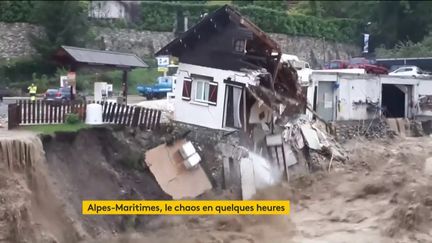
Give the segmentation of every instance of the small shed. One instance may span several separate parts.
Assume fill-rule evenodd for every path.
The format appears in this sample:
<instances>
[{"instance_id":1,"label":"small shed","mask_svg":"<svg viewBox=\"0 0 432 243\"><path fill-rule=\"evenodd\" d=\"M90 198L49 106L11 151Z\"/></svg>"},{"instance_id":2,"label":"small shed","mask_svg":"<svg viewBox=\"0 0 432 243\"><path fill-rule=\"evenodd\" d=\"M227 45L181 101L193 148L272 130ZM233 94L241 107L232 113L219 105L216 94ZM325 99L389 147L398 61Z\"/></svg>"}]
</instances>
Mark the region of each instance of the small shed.
<instances>
[{"instance_id":1,"label":"small shed","mask_svg":"<svg viewBox=\"0 0 432 243\"><path fill-rule=\"evenodd\" d=\"M136 55L131 53L124 53L118 52L97 50L91 49L67 46L62 46L54 55L54 60L74 72L83 67L93 67L123 70L122 88L123 86L122 94L126 103L126 99L128 90L127 80L128 72L129 71L135 68L146 68L149 66Z\"/></svg>"}]
</instances>

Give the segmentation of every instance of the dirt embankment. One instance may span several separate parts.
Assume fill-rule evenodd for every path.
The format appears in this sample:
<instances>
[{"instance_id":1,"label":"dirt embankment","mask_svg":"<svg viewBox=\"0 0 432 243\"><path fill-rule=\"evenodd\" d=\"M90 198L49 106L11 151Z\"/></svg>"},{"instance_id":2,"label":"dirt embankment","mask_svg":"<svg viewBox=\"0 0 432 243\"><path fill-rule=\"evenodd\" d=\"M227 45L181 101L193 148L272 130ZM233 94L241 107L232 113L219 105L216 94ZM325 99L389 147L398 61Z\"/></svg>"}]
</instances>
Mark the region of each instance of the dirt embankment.
<instances>
[{"instance_id":1,"label":"dirt embankment","mask_svg":"<svg viewBox=\"0 0 432 243\"><path fill-rule=\"evenodd\" d=\"M81 201L87 199L167 199L171 198L162 191L151 173L143 167L144 151L160 143L162 138L151 133L108 128L93 128L74 133L60 133L53 137L49 136L44 136L40 139L33 134L26 134L8 133L7 136L16 138L6 141L3 137L1 146L9 145L2 150L2 158L0 178L0 199L2 203L0 207L0 241L11 242L75 242L85 239L91 239L111 236L129 230L139 230L153 217L91 216L81 216Z\"/></svg>"}]
</instances>

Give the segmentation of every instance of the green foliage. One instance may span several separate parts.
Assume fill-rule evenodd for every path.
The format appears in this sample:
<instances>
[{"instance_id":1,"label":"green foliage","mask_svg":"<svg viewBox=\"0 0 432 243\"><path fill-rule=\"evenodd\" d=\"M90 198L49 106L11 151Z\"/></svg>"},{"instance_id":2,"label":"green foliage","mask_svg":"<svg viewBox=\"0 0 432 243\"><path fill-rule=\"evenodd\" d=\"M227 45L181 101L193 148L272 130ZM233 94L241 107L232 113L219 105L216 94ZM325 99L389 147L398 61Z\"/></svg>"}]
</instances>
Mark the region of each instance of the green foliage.
<instances>
[{"instance_id":1,"label":"green foliage","mask_svg":"<svg viewBox=\"0 0 432 243\"><path fill-rule=\"evenodd\" d=\"M428 57L432 56L432 36L428 35L423 41L415 43L411 41L399 42L394 48L390 49L386 49L382 47L376 49L376 53L377 57L382 58L396 58L403 57L407 58L412 57Z\"/></svg>"},{"instance_id":2,"label":"green foliage","mask_svg":"<svg viewBox=\"0 0 432 243\"><path fill-rule=\"evenodd\" d=\"M32 83L33 83L37 86L38 90L38 93L42 93L46 91L48 89L50 81L49 80L47 76L47 75L44 74L40 76L40 78L39 79L35 73L33 73L33 78Z\"/></svg>"},{"instance_id":3,"label":"green foliage","mask_svg":"<svg viewBox=\"0 0 432 243\"><path fill-rule=\"evenodd\" d=\"M348 18L355 19L362 23L362 31L371 34L370 48L383 44L386 48L391 48L401 41L406 41L410 40L414 42L421 41L428 33L431 29L432 19L431 10L432 12L432 1L412 1L400 0L398 1L303 1L297 4L294 8L289 10L290 13L297 13L325 18ZM368 21L372 24L367 25Z\"/></svg>"},{"instance_id":4,"label":"green foliage","mask_svg":"<svg viewBox=\"0 0 432 243\"><path fill-rule=\"evenodd\" d=\"M34 1L0 1L0 22L31 22L31 16L30 16L34 5Z\"/></svg>"},{"instance_id":5,"label":"green foliage","mask_svg":"<svg viewBox=\"0 0 432 243\"><path fill-rule=\"evenodd\" d=\"M330 40L349 42L356 39L360 36L360 24L356 21L348 19L322 19L311 16L299 15L289 15L284 11L275 10L255 5L247 5L239 8L240 12L248 17L263 30L267 32L281 33L295 35L300 35L316 37L324 37ZM181 3L159 2L142 2L142 21L141 29L157 31L172 31L176 20L176 13L181 12L189 17L189 21L190 25L197 23L200 19L201 12L205 12L209 13L214 11L221 6L215 5L189 4ZM274 4L272 0L269 4Z\"/></svg>"},{"instance_id":6,"label":"green foliage","mask_svg":"<svg viewBox=\"0 0 432 243\"><path fill-rule=\"evenodd\" d=\"M89 128L89 125L82 123L79 123L75 124L57 124L39 125L21 126L20 129L33 131L34 132L50 135L52 135L56 133L57 132L75 132L85 128Z\"/></svg>"},{"instance_id":7,"label":"green foliage","mask_svg":"<svg viewBox=\"0 0 432 243\"><path fill-rule=\"evenodd\" d=\"M89 24L88 25L87 13L88 9L85 8L85 4L81 1L36 1L32 13L32 19L34 23L42 26L45 30L45 34L40 37L35 35L31 35L32 44L41 56L47 59L51 58L52 54L62 45L81 46L87 41Z\"/></svg>"},{"instance_id":8,"label":"green foliage","mask_svg":"<svg viewBox=\"0 0 432 243\"><path fill-rule=\"evenodd\" d=\"M49 63L43 62L37 58L31 59L25 58L27 59L18 59L5 62L0 65L0 82L7 85L7 84L15 82L29 82L33 80L33 74L50 74L55 72L55 66Z\"/></svg>"},{"instance_id":9,"label":"green foliage","mask_svg":"<svg viewBox=\"0 0 432 243\"><path fill-rule=\"evenodd\" d=\"M66 124L70 124L71 125L80 123L80 119L78 114L74 113L69 113L65 115L65 118Z\"/></svg>"}]
</instances>

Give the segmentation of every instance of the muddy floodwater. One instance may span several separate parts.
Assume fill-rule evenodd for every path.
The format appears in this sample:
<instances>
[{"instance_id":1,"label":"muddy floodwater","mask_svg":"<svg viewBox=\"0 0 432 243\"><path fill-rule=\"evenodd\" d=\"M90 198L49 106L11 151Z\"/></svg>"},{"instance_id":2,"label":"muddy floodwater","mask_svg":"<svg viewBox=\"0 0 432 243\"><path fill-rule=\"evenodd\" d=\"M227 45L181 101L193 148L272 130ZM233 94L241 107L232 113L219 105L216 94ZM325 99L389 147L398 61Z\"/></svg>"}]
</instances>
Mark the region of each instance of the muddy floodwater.
<instances>
[{"instance_id":1,"label":"muddy floodwater","mask_svg":"<svg viewBox=\"0 0 432 243\"><path fill-rule=\"evenodd\" d=\"M161 137L147 134L133 134L122 130L88 129L75 134L65 134L54 137L39 137L32 133L0 132L0 202L0 242L236 242L307 242L432 242L431 221L432 198L432 139L428 137L369 141L353 140L344 145L350 154L350 160L331 169L290 179L290 183L284 183L258 192L255 199L291 199L291 214L286 216L81 216L81 200L89 199L170 199L161 189L148 169L141 165L140 151L161 143ZM207 199L230 199L229 193L210 193L203 196Z\"/></svg>"}]
</instances>

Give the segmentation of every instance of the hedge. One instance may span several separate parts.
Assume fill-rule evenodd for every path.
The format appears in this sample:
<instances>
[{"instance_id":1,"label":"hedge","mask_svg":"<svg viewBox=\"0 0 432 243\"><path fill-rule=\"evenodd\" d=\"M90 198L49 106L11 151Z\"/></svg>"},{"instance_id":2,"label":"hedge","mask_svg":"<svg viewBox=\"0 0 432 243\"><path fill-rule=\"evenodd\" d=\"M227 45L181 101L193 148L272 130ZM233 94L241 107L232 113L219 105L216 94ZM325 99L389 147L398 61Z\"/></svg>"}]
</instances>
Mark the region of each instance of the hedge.
<instances>
[{"instance_id":1,"label":"hedge","mask_svg":"<svg viewBox=\"0 0 432 243\"><path fill-rule=\"evenodd\" d=\"M298 15L289 15L283 11L274 10L252 5L237 7L240 12L247 17L263 30L267 32L306 36L324 38L331 40L343 42L353 42L358 39L361 35L359 22L351 19L323 19L312 16ZM188 16L189 26L191 26L200 20L200 15L204 12L210 13L221 7L217 5L195 4L164 2L141 2L141 22L139 26L142 29L156 31L173 31L175 27L174 24L178 13Z\"/></svg>"},{"instance_id":2,"label":"hedge","mask_svg":"<svg viewBox=\"0 0 432 243\"><path fill-rule=\"evenodd\" d=\"M34 2L28 1L0 1L0 22L30 22L31 14L34 4Z\"/></svg>"}]
</instances>

